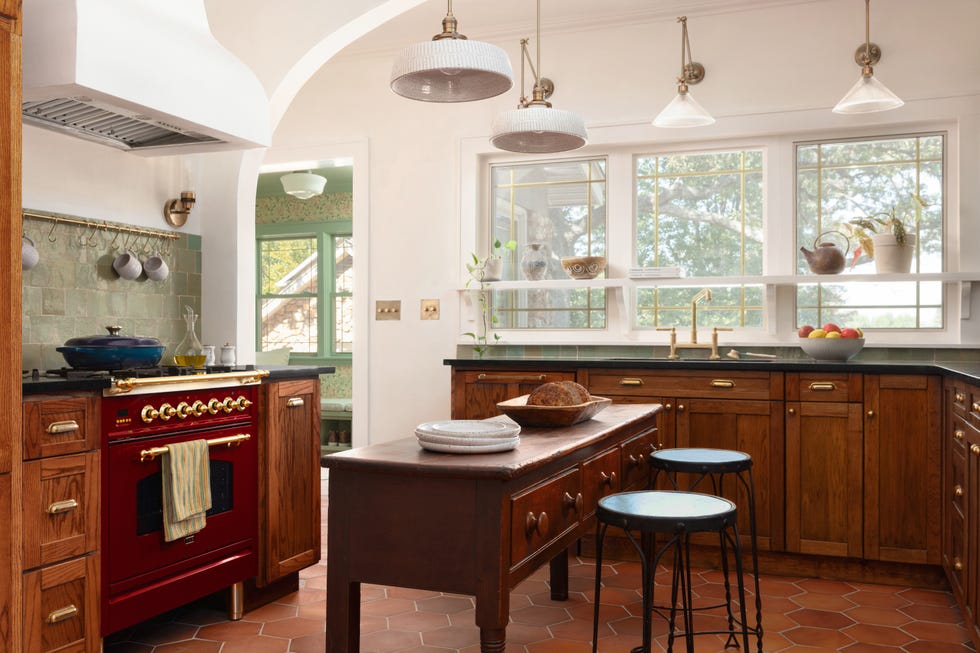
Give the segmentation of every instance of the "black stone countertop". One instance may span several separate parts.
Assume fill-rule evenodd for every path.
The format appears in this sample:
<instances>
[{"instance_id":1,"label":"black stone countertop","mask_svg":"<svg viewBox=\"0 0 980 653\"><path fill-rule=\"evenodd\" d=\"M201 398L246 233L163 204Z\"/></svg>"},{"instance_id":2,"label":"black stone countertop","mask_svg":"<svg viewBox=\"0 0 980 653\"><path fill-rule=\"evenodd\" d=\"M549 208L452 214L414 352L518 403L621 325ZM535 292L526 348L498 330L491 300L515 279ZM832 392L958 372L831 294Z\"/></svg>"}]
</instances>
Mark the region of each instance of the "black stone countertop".
<instances>
[{"instance_id":1,"label":"black stone countertop","mask_svg":"<svg viewBox=\"0 0 980 653\"><path fill-rule=\"evenodd\" d=\"M50 393L89 391L100 391L110 386L112 380L108 377L70 380L58 377L46 377L42 374L36 381L29 373L23 377L22 391L23 395ZM310 378L324 374L332 374L336 371L334 366L266 366L260 368L270 372L269 376L265 377L265 382ZM236 366L230 371L250 371L255 366Z\"/></svg>"},{"instance_id":2,"label":"black stone countertop","mask_svg":"<svg viewBox=\"0 0 980 653\"><path fill-rule=\"evenodd\" d=\"M598 368L669 370L761 370L791 372L856 372L874 374L938 374L956 377L972 383L980 383L980 362L882 361L825 362L806 359L734 359L723 358L717 361L692 359L669 360L665 359L618 357L598 358L523 358L511 357L482 359L472 358L445 359L443 363L457 368L554 370L559 371L586 367Z\"/></svg>"}]
</instances>

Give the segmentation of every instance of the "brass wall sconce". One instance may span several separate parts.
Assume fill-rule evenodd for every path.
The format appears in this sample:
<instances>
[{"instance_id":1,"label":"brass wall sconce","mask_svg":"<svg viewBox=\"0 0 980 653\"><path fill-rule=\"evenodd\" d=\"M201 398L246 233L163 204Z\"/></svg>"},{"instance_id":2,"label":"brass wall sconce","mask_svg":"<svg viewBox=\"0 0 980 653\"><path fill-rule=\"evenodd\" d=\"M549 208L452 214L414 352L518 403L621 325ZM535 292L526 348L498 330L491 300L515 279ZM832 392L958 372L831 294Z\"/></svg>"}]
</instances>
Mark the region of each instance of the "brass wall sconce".
<instances>
[{"instance_id":1,"label":"brass wall sconce","mask_svg":"<svg viewBox=\"0 0 980 653\"><path fill-rule=\"evenodd\" d=\"M182 191L179 199L173 199L166 202L164 208L164 216L168 224L177 227L181 227L185 224L190 213L196 201L195 193L191 191Z\"/></svg>"}]
</instances>

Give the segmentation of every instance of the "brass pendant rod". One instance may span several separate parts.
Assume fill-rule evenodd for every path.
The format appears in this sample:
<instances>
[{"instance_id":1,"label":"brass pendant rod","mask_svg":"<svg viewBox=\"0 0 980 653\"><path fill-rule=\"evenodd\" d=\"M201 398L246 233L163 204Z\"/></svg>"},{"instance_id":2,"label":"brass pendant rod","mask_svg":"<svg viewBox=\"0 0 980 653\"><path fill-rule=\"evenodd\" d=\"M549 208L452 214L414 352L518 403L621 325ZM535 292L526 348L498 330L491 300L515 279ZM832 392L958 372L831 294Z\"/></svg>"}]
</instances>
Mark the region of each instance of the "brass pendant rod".
<instances>
[{"instance_id":1,"label":"brass pendant rod","mask_svg":"<svg viewBox=\"0 0 980 653\"><path fill-rule=\"evenodd\" d=\"M865 0L866 4L866 50L865 48L866 61L870 63L867 64L870 65L871 56L870 45L870 0Z\"/></svg>"},{"instance_id":2,"label":"brass pendant rod","mask_svg":"<svg viewBox=\"0 0 980 653\"><path fill-rule=\"evenodd\" d=\"M537 66L531 69L535 76L535 87L538 87L540 83L540 79L538 71L540 71L540 45L541 39L540 35L541 27L541 0L537 0L536 7L536 60Z\"/></svg>"},{"instance_id":3,"label":"brass pendant rod","mask_svg":"<svg viewBox=\"0 0 980 653\"><path fill-rule=\"evenodd\" d=\"M692 60L690 51L690 47L686 22L687 20L686 16L682 16L677 19L682 25L681 63L681 71L679 79L679 82L686 83L687 73L687 63Z\"/></svg>"},{"instance_id":4,"label":"brass pendant rod","mask_svg":"<svg viewBox=\"0 0 980 653\"><path fill-rule=\"evenodd\" d=\"M22 210L22 217L53 222L85 226L103 230L113 231L157 238L175 240L180 238L180 234L176 233L112 224L103 220L98 220L40 212L31 210Z\"/></svg>"}]
</instances>

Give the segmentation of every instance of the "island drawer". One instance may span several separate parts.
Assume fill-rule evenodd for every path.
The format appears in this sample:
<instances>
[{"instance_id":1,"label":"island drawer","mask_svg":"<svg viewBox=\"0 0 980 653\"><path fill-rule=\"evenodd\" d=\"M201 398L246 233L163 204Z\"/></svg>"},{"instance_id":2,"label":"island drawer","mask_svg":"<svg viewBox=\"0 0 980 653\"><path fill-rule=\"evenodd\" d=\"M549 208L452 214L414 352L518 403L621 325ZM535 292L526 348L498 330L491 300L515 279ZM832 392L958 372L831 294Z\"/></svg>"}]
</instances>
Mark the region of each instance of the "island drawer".
<instances>
[{"instance_id":1,"label":"island drawer","mask_svg":"<svg viewBox=\"0 0 980 653\"><path fill-rule=\"evenodd\" d=\"M621 446L622 477L621 486L623 490L643 490L648 489L650 474L650 454L659 447L656 440L658 432L655 428L625 441Z\"/></svg>"},{"instance_id":2,"label":"island drawer","mask_svg":"<svg viewBox=\"0 0 980 653\"><path fill-rule=\"evenodd\" d=\"M616 447L599 455L582 464L583 480L583 495L584 501L583 518L591 517L595 511L599 500L603 497L621 490L620 450Z\"/></svg>"},{"instance_id":3,"label":"island drawer","mask_svg":"<svg viewBox=\"0 0 980 653\"><path fill-rule=\"evenodd\" d=\"M771 380L769 372L736 372L723 369L720 362L718 371L661 371L639 370L590 370L588 377L588 389L594 395L639 396L709 398L757 399L769 400L771 393Z\"/></svg>"},{"instance_id":4,"label":"island drawer","mask_svg":"<svg viewBox=\"0 0 980 653\"><path fill-rule=\"evenodd\" d=\"M516 566L560 536L568 529L578 525L584 505L582 493L581 472L575 467L522 493L511 497L511 567Z\"/></svg>"}]
</instances>

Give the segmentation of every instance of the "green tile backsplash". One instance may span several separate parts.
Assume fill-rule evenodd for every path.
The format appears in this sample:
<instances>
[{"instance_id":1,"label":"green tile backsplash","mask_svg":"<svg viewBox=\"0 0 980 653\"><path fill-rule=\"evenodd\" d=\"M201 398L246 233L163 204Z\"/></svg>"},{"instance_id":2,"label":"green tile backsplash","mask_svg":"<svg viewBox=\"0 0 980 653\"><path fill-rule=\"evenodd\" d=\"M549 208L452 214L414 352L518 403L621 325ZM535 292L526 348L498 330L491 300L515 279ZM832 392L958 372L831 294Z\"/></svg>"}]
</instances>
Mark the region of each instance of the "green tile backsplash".
<instances>
[{"instance_id":1,"label":"green tile backsplash","mask_svg":"<svg viewBox=\"0 0 980 653\"><path fill-rule=\"evenodd\" d=\"M47 221L24 216L24 233L34 241L41 258L38 266L23 272L22 368L44 370L64 367L66 363L56 348L72 337L105 333L104 325L121 325L123 334L157 337L165 347L164 362L171 356L173 348L184 335L183 307L187 305L200 315L201 301L201 236L182 234L175 240L150 237L137 239L125 233L102 229L93 235L92 227ZM165 281L151 281L144 275L131 281L120 278L112 267L112 260L126 248L127 243L142 259L156 251L162 252L171 271Z\"/></svg>"}]
</instances>

